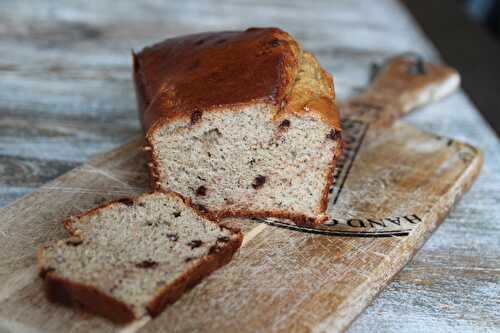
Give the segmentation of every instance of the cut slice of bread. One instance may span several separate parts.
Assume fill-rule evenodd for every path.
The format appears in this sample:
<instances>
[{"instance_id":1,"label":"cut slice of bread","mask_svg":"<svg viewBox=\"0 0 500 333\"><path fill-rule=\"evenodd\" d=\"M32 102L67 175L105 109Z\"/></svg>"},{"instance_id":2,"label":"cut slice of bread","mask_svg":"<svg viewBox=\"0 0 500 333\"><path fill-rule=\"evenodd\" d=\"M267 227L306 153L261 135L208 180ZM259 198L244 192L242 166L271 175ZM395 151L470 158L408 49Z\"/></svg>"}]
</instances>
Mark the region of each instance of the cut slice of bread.
<instances>
[{"instance_id":1,"label":"cut slice of bread","mask_svg":"<svg viewBox=\"0 0 500 333\"><path fill-rule=\"evenodd\" d=\"M242 234L238 231L222 227L200 215L176 195L157 192L132 199L118 200L66 220L64 224L72 237L50 243L41 248L38 253L40 276L44 279L47 293L51 300L81 306L89 311L106 317L118 323L128 322L148 314L155 317L169 304L173 303L187 290L191 288L212 272L227 263L241 244Z\"/></svg>"},{"instance_id":2,"label":"cut slice of bread","mask_svg":"<svg viewBox=\"0 0 500 333\"><path fill-rule=\"evenodd\" d=\"M209 33L174 38L145 49L134 56L134 75L141 119L152 156L151 171L154 188L175 192L191 200L200 209L216 218L231 216L240 217L280 217L292 219L296 224L313 225L325 222L329 188L332 184L335 164L341 153L341 132L331 76L322 69L313 55L302 50L299 44L284 31L274 28L252 29L241 32L227 32Z\"/></svg>"}]
</instances>

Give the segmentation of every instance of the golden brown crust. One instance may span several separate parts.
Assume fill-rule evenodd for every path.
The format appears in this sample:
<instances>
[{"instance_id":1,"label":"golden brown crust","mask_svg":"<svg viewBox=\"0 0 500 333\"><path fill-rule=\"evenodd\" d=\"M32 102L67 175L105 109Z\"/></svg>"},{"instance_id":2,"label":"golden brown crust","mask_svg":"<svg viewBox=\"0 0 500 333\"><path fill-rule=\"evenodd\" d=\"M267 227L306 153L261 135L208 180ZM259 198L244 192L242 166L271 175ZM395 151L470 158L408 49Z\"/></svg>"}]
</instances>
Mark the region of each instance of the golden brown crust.
<instances>
[{"instance_id":1,"label":"golden brown crust","mask_svg":"<svg viewBox=\"0 0 500 333\"><path fill-rule=\"evenodd\" d=\"M251 28L244 31L232 31L205 33L172 38L147 48L133 55L134 80L139 114L145 133L157 122L156 128L166 122L179 117L198 119L205 112L262 102L275 104L278 118L290 113L302 115L308 112L317 115L332 128L340 129L340 123L334 102L335 97L332 77L320 67L315 57L307 52L302 52L299 44L288 33L276 28ZM299 67L305 63L312 68L316 77L308 82L296 81ZM291 93L295 89L298 93Z\"/></svg>"},{"instance_id":2,"label":"golden brown crust","mask_svg":"<svg viewBox=\"0 0 500 333\"><path fill-rule=\"evenodd\" d=\"M146 132L158 120L166 121L180 117L196 117L197 114L223 107L249 105L258 102L272 103L278 107L290 88L297 74L301 50L296 41L285 32L276 28L251 28L244 31L232 31L205 33L185 36L169 39L145 49L133 56L134 64L134 78L138 99L139 113L143 127Z\"/></svg>"},{"instance_id":3,"label":"golden brown crust","mask_svg":"<svg viewBox=\"0 0 500 333\"><path fill-rule=\"evenodd\" d=\"M274 117L275 120L280 120L291 114L301 117L312 115L317 117L337 131L341 130L340 118L335 106L335 96L333 80L332 76L322 69L315 56L308 52L303 52L300 62L300 71L291 89L289 94L285 97L281 108Z\"/></svg>"}]
</instances>

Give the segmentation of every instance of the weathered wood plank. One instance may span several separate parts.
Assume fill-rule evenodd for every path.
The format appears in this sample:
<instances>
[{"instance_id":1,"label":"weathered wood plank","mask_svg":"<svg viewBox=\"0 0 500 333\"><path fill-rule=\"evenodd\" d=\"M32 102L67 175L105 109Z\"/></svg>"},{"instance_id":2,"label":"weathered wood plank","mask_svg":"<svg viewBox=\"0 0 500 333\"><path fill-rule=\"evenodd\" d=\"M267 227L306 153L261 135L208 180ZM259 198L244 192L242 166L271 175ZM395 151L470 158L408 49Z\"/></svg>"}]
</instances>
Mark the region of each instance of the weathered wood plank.
<instances>
[{"instance_id":1,"label":"weathered wood plank","mask_svg":"<svg viewBox=\"0 0 500 333\"><path fill-rule=\"evenodd\" d=\"M402 327L409 332L427 332L431 331L448 332L498 332L500 322L497 313L500 300L499 273L500 262L497 255L486 256L479 258L476 253L466 256L453 254L451 250L431 251L423 249L398 276L395 280L353 325L349 331L354 332L365 332L373 330L387 332L400 332ZM436 236L457 226L449 226L446 222L431 240ZM425 318L441 318L430 321ZM404 303L400 300L404 294ZM460 252L456 248L453 252Z\"/></svg>"},{"instance_id":2,"label":"weathered wood plank","mask_svg":"<svg viewBox=\"0 0 500 333\"><path fill-rule=\"evenodd\" d=\"M77 165L73 163L45 160L31 159L0 155L0 165L3 171L3 172L0 176L0 182L8 186L12 185L28 187L38 187L51 180L60 174L68 171Z\"/></svg>"},{"instance_id":3,"label":"weathered wood plank","mask_svg":"<svg viewBox=\"0 0 500 333\"><path fill-rule=\"evenodd\" d=\"M112 122L95 119L88 119L84 116L66 116L47 117L28 113L24 114L4 112L0 122L0 154L14 158L33 160L45 160L49 161L54 160L69 164L81 163L87 160L89 155L93 155L104 150L108 150L130 138L141 133L135 115L133 119L116 119ZM54 172L49 170L46 172ZM48 169L51 169L49 164Z\"/></svg>"}]
</instances>

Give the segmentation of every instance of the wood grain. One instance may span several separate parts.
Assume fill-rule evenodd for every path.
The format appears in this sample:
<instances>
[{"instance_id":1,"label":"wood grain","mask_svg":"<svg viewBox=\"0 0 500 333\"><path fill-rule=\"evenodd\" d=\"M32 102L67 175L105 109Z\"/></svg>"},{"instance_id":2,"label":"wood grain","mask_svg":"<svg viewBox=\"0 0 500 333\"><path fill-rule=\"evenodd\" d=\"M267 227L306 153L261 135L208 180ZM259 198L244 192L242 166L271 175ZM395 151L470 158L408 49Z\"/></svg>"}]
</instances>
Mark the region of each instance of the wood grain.
<instances>
[{"instance_id":1,"label":"wood grain","mask_svg":"<svg viewBox=\"0 0 500 333\"><path fill-rule=\"evenodd\" d=\"M316 54L323 65L334 74L337 93L340 99L356 93L368 80L371 63L401 52L415 51L430 59L439 59L437 54L409 16L395 0L379 0L375 6L372 0L298 1L184 1L180 2L92 1L7 1L0 5L0 144L0 205L10 205L13 200L31 192L43 182L65 172L69 167L83 163L92 155L109 150L140 134L130 76L130 48L138 48L168 36L199 31L277 25L291 32ZM478 181L421 251L353 325L349 331L422 332L437 331L498 332L499 276L498 268L500 228L496 221L500 213L500 146L498 140L464 94L457 94L412 115L405 120L423 129L471 143L479 147L485 154L485 165ZM64 212L71 213L93 205L92 200L67 204ZM30 329L12 319L1 322L5 327ZM47 237L28 231L29 236L41 241ZM25 164L37 160L31 168L12 166ZM12 281L22 280L32 275L13 276ZM79 324L82 330L94 325L92 320L87 324ZM60 318L58 311L53 317L48 313L43 319ZM2 216L0 225L8 225L10 221ZM118 191L125 194L111 185L109 192ZM82 186L81 191L97 191ZM112 197L105 191L101 199ZM32 297L26 289L24 296ZM27 253L19 246L20 253Z\"/></svg>"},{"instance_id":2,"label":"wood grain","mask_svg":"<svg viewBox=\"0 0 500 333\"><path fill-rule=\"evenodd\" d=\"M154 320L141 328L146 331L168 330L173 331L289 331L342 331L408 260L443 219L455 202L476 176L481 163L481 155L471 146L428 134L399 123L372 142L362 145L334 209L336 220L358 219L379 221L387 217L414 216L409 235L405 237L364 238L334 237L264 225L250 220L232 220L228 222L243 228L246 236L253 233L233 262L213 275ZM13 323L46 331L103 331L113 329L107 321L48 303L43 294L40 281L36 276L34 249L47 240L61 238L65 232L59 222L66 216L90 208L100 201L140 193L147 190L146 160L140 150L142 140L138 139L62 176L2 211L7 222L0 225L0 232L4 238L0 255L0 319L1 326L8 327Z\"/></svg>"}]
</instances>

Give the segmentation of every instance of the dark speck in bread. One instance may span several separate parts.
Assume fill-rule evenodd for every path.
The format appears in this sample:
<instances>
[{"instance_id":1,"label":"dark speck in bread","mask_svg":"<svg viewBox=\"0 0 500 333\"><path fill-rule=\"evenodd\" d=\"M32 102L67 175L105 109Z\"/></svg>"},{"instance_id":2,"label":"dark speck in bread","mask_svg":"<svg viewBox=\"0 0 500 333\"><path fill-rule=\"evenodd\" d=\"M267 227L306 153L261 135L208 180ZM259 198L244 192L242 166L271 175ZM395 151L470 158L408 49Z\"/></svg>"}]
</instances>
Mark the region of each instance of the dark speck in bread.
<instances>
[{"instance_id":1,"label":"dark speck in bread","mask_svg":"<svg viewBox=\"0 0 500 333\"><path fill-rule=\"evenodd\" d=\"M200 240L192 240L192 241L187 244L187 245L191 247L191 249L197 248L201 246L204 243Z\"/></svg>"},{"instance_id":2,"label":"dark speck in bread","mask_svg":"<svg viewBox=\"0 0 500 333\"><path fill-rule=\"evenodd\" d=\"M199 186L196 191L196 195L199 196L205 196L207 191L206 187L204 186Z\"/></svg>"},{"instance_id":3,"label":"dark speck in bread","mask_svg":"<svg viewBox=\"0 0 500 333\"><path fill-rule=\"evenodd\" d=\"M266 177L262 175L257 175L259 176L255 177L253 184L252 182L252 187L257 190L258 189L262 188L266 181Z\"/></svg>"},{"instance_id":4,"label":"dark speck in bread","mask_svg":"<svg viewBox=\"0 0 500 333\"><path fill-rule=\"evenodd\" d=\"M197 123L201 120L202 116L202 112L200 111L195 111L191 113L191 119L190 117L191 125L193 125Z\"/></svg>"},{"instance_id":5,"label":"dark speck in bread","mask_svg":"<svg viewBox=\"0 0 500 333\"><path fill-rule=\"evenodd\" d=\"M158 262L148 259L138 263L137 262L135 266L139 268L149 269L150 268L154 268L158 266Z\"/></svg>"}]
</instances>

